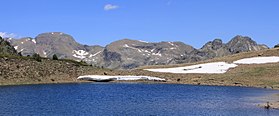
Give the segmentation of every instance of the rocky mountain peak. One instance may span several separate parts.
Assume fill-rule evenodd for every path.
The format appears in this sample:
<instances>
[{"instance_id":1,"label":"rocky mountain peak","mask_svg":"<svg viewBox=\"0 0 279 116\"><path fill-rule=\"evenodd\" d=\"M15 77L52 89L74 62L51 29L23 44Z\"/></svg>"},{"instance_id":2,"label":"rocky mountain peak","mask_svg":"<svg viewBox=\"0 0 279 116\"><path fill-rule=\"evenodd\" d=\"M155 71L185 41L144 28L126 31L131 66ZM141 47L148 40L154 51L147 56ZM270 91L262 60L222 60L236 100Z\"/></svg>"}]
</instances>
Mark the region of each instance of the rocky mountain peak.
<instances>
[{"instance_id":1,"label":"rocky mountain peak","mask_svg":"<svg viewBox=\"0 0 279 116\"><path fill-rule=\"evenodd\" d=\"M12 44L18 52L22 52L23 55L31 55L35 53L39 54L43 57L47 57L51 58L55 54L60 58L72 59L79 61L85 61L90 64L97 66L101 66L113 69L117 68L122 69L128 69L135 68L140 66L149 65L155 65L176 64L180 63L193 62L210 59L211 58L220 57L237 53L241 52L262 50L268 48L264 45L259 45L249 37L241 36L237 36L227 43L223 43L221 39L215 39L206 43L201 49L196 49L189 45L185 44L182 42L170 42L166 41L158 42L147 42L138 40L126 39L119 40L111 43L104 47L99 46L95 46L83 45L75 41L73 37L67 34L59 32L40 33L34 40L33 38L11 39Z\"/></svg>"},{"instance_id":2,"label":"rocky mountain peak","mask_svg":"<svg viewBox=\"0 0 279 116\"><path fill-rule=\"evenodd\" d=\"M75 44L77 43L72 36L71 36L67 34L65 34L61 32L50 32L48 33L44 33L40 34L36 37L35 38L38 44L42 43L45 44L52 44L56 42L63 42L68 43Z\"/></svg>"},{"instance_id":3,"label":"rocky mountain peak","mask_svg":"<svg viewBox=\"0 0 279 116\"><path fill-rule=\"evenodd\" d=\"M227 46L230 52L234 54L235 53L245 52L252 51L256 51L261 50L265 48L269 48L265 45L259 45L253 40L249 37L245 36L241 36L239 35L235 37L232 40L227 43Z\"/></svg>"},{"instance_id":4,"label":"rocky mountain peak","mask_svg":"<svg viewBox=\"0 0 279 116\"><path fill-rule=\"evenodd\" d=\"M201 49L214 50L216 50L222 48L224 45L221 39L215 39L212 41L210 41L205 44Z\"/></svg>"},{"instance_id":5,"label":"rocky mountain peak","mask_svg":"<svg viewBox=\"0 0 279 116\"><path fill-rule=\"evenodd\" d=\"M238 35L236 36L229 41L228 44L231 45L239 44L248 43L255 45L258 44L249 37L245 36Z\"/></svg>"}]
</instances>

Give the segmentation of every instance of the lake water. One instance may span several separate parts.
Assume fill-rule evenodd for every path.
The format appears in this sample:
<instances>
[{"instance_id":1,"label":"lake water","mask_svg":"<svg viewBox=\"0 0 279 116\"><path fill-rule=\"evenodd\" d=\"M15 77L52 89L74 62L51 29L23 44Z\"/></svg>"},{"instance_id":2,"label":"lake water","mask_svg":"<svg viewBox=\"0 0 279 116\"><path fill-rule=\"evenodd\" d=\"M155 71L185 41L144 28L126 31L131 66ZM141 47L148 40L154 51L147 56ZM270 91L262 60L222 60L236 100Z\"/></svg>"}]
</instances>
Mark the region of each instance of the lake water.
<instances>
[{"instance_id":1,"label":"lake water","mask_svg":"<svg viewBox=\"0 0 279 116\"><path fill-rule=\"evenodd\" d=\"M253 116L262 115L279 115L279 110L268 110L257 107L256 104L262 102L257 98L279 92L271 90L254 88L229 87L209 86L177 85L179 84L153 84L131 83L85 83L83 84L60 84L38 85L10 86L4 86L0 87L0 115L82 115L227 115L236 116L249 115Z\"/></svg>"}]
</instances>

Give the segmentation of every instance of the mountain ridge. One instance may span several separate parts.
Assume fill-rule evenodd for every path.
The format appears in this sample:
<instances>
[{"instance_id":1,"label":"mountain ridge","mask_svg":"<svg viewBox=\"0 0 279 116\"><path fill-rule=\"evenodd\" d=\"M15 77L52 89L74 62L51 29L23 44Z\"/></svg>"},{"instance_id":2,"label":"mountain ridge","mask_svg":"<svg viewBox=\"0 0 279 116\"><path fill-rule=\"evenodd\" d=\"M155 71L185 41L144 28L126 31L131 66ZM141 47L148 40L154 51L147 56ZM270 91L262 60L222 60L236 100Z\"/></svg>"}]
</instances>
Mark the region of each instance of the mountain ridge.
<instances>
[{"instance_id":1,"label":"mountain ridge","mask_svg":"<svg viewBox=\"0 0 279 116\"><path fill-rule=\"evenodd\" d=\"M97 45L84 45L77 42L75 40L72 36L61 32L49 32L40 34L34 38L29 37L18 39L7 39L15 48L19 52L24 56L31 55L37 53L43 57L47 57L51 58L55 54L61 59L71 59L79 61L84 61L95 66L104 67L114 69L132 69L140 66L151 65L158 65L177 64L184 63L195 62L228 55L235 54L242 52L255 51L266 49L269 48L265 45L258 44L253 40L250 37L237 35L228 42L224 44L221 39L216 39L208 42L200 48L195 48L192 46L179 41L173 42L161 41L163 42L146 42L138 40L129 39L125 38L126 39L119 40L112 42L104 47Z\"/></svg>"}]
</instances>

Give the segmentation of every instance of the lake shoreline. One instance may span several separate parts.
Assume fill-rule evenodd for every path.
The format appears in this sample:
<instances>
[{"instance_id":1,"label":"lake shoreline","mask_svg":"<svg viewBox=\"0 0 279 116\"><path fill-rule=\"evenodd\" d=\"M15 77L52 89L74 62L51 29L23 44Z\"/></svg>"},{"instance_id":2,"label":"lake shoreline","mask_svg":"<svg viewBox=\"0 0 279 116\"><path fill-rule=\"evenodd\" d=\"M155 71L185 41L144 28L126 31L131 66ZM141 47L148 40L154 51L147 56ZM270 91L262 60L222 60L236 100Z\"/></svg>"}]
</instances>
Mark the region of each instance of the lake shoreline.
<instances>
[{"instance_id":1,"label":"lake shoreline","mask_svg":"<svg viewBox=\"0 0 279 116\"><path fill-rule=\"evenodd\" d=\"M17 86L34 85L41 85L48 84L46 85L59 84L76 84L93 83L136 83L153 84L178 84L185 85L202 86L212 86L229 87L235 87L252 88L257 88L266 89L279 90L278 88L267 88L264 86L248 86L234 85L210 84L199 84L187 83L173 82L167 81L167 82L149 81L119 81L103 82L85 81L81 81L78 80L74 81L65 81L47 82L41 82L17 83L8 83L6 84L0 83L0 87L7 86ZM262 108L269 109L274 109L279 110L279 93L277 94L270 95L268 96L264 96L268 98L264 100L266 101L257 105L257 106ZM268 102L268 106L267 104Z\"/></svg>"},{"instance_id":2,"label":"lake shoreline","mask_svg":"<svg viewBox=\"0 0 279 116\"><path fill-rule=\"evenodd\" d=\"M270 89L275 90L279 90L279 88L270 88L266 86L251 86L241 85L225 84L207 83L191 83L168 81L164 82L156 81L145 81L141 80L131 81L119 81L101 82L87 81L81 80L77 80L75 81L62 81L44 82L24 82L20 83L16 82L2 83L0 83L0 86L5 86L26 85L31 85L48 84L69 84L74 83L72 84L85 83L141 83L158 84L177 84L188 85L205 86L216 86L233 87L242 87L255 88Z\"/></svg>"}]
</instances>

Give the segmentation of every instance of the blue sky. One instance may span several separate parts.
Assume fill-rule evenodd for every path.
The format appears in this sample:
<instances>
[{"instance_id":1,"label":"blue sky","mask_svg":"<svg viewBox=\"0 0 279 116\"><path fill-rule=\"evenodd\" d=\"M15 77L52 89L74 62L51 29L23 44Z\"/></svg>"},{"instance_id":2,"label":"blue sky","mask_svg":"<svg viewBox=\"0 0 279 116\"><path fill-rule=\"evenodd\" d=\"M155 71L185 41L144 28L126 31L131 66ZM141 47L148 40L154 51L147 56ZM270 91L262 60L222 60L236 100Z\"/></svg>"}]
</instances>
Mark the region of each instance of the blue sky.
<instances>
[{"instance_id":1,"label":"blue sky","mask_svg":"<svg viewBox=\"0 0 279 116\"><path fill-rule=\"evenodd\" d=\"M98 44L103 46L119 39L127 38L152 42L167 41L180 41L198 48L207 42L220 37L224 42L228 42L232 38L237 35L249 36L259 43L264 43L271 47L279 42L279 0L1 0L1 8L0 6L1 15L0 32L4 32L13 36L22 37L34 37L39 34L45 32L63 32L71 35L79 42L83 44L93 45Z\"/></svg>"}]
</instances>

